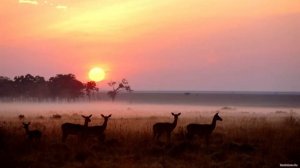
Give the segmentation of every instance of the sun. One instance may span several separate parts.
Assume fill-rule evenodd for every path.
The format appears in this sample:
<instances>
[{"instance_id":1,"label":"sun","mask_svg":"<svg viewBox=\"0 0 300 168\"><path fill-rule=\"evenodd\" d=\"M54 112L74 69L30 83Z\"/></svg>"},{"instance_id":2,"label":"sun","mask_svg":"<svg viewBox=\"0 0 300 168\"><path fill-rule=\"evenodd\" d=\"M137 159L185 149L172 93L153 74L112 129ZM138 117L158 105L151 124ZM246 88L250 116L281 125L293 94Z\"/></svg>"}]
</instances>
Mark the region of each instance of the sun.
<instances>
[{"instance_id":1,"label":"sun","mask_svg":"<svg viewBox=\"0 0 300 168\"><path fill-rule=\"evenodd\" d=\"M98 67L95 67L91 69L90 70L88 74L90 80L97 82L101 81L105 79L105 72L102 68Z\"/></svg>"}]
</instances>

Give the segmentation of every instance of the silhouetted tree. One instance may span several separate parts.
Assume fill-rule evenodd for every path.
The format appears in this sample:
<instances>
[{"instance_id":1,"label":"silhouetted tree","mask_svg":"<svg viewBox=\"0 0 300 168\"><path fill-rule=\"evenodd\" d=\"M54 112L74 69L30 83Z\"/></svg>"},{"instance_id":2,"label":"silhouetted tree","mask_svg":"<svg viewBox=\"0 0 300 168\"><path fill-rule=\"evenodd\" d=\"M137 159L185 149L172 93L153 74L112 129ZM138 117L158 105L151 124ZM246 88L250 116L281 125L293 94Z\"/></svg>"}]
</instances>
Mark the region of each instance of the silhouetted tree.
<instances>
[{"instance_id":1,"label":"silhouetted tree","mask_svg":"<svg viewBox=\"0 0 300 168\"><path fill-rule=\"evenodd\" d=\"M93 91L97 91L98 93L99 90L96 86L96 82L92 81L90 81L86 83L85 86L86 94L88 97L90 101L91 95L91 94Z\"/></svg>"},{"instance_id":2,"label":"silhouetted tree","mask_svg":"<svg viewBox=\"0 0 300 168\"><path fill-rule=\"evenodd\" d=\"M52 77L47 81L44 77L40 76L34 76L30 74L18 76L14 76L14 81L7 77L0 76L0 97L2 100L14 98L20 98L26 100L38 100L38 101L49 98L55 99L59 98L60 99L66 99L68 100L77 98L86 94L90 100L92 91L98 91L98 89L95 82L93 81L88 82L85 84L76 79L75 75L71 74L59 74L54 77Z\"/></svg>"},{"instance_id":3,"label":"silhouetted tree","mask_svg":"<svg viewBox=\"0 0 300 168\"><path fill-rule=\"evenodd\" d=\"M123 90L130 92L133 91L129 85L127 80L125 79L121 80L123 81L116 83L118 82L112 81L107 84L111 87L112 87L112 91L108 91L108 93L107 93L110 97L112 100L113 101L114 101L118 93L122 91Z\"/></svg>"},{"instance_id":4,"label":"silhouetted tree","mask_svg":"<svg viewBox=\"0 0 300 168\"><path fill-rule=\"evenodd\" d=\"M32 93L31 95L39 100L41 100L43 98L47 98L49 96L49 92L48 83L44 78L44 77L39 76L35 76L34 79L34 81Z\"/></svg>"},{"instance_id":5,"label":"silhouetted tree","mask_svg":"<svg viewBox=\"0 0 300 168\"><path fill-rule=\"evenodd\" d=\"M44 77L39 76L35 76L35 77L30 74L28 74L24 76L16 76L14 79L14 87L18 96L24 98L22 97L29 98L35 98L39 99L39 100L48 96L48 89L47 82L44 78Z\"/></svg>"},{"instance_id":6,"label":"silhouetted tree","mask_svg":"<svg viewBox=\"0 0 300 168\"><path fill-rule=\"evenodd\" d=\"M24 97L30 97L32 96L32 92L34 88L34 84L35 78L30 74L28 74L24 76L23 75L21 76L17 76L14 78L14 82L15 86L18 96L19 96L23 98Z\"/></svg>"},{"instance_id":7,"label":"silhouetted tree","mask_svg":"<svg viewBox=\"0 0 300 168\"><path fill-rule=\"evenodd\" d=\"M59 74L54 77L51 77L49 80L49 87L50 93L52 98L60 98L73 99L78 98L78 97L83 95L83 89L85 88L83 83L77 80L73 74Z\"/></svg>"},{"instance_id":8,"label":"silhouetted tree","mask_svg":"<svg viewBox=\"0 0 300 168\"><path fill-rule=\"evenodd\" d=\"M15 94L14 84L12 80L10 78L2 76L0 76L0 97L3 98L13 97Z\"/></svg>"}]
</instances>

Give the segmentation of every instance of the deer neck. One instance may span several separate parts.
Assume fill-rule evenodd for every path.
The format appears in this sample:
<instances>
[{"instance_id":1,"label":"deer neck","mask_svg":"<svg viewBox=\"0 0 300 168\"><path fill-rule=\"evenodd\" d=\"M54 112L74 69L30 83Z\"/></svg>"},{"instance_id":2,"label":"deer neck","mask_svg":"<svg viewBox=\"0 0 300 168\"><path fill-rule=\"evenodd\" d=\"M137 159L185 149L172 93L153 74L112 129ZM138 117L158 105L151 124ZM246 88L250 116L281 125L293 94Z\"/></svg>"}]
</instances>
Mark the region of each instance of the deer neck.
<instances>
[{"instance_id":1,"label":"deer neck","mask_svg":"<svg viewBox=\"0 0 300 168\"><path fill-rule=\"evenodd\" d=\"M88 127L88 121L85 121L84 124L85 127Z\"/></svg>"},{"instance_id":2,"label":"deer neck","mask_svg":"<svg viewBox=\"0 0 300 168\"><path fill-rule=\"evenodd\" d=\"M216 119L214 117L211 124L212 129L213 127L213 130L216 126Z\"/></svg>"},{"instance_id":3,"label":"deer neck","mask_svg":"<svg viewBox=\"0 0 300 168\"><path fill-rule=\"evenodd\" d=\"M105 129L107 126L108 119L105 119L102 125L103 128Z\"/></svg>"},{"instance_id":4,"label":"deer neck","mask_svg":"<svg viewBox=\"0 0 300 168\"><path fill-rule=\"evenodd\" d=\"M178 118L175 118L172 124L173 127L175 128L176 127Z\"/></svg>"},{"instance_id":5,"label":"deer neck","mask_svg":"<svg viewBox=\"0 0 300 168\"><path fill-rule=\"evenodd\" d=\"M25 128L26 133L29 134L29 128Z\"/></svg>"}]
</instances>

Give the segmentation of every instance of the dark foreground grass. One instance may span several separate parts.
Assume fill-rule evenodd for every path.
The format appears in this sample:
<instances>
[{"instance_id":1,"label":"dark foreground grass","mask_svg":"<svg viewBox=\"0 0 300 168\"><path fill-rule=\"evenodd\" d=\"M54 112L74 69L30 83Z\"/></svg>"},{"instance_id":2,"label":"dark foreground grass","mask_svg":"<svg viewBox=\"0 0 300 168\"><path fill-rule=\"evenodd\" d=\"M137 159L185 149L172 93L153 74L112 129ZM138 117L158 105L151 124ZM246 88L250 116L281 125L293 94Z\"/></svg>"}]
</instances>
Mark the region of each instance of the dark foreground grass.
<instances>
[{"instance_id":1,"label":"dark foreground grass","mask_svg":"<svg viewBox=\"0 0 300 168\"><path fill-rule=\"evenodd\" d=\"M161 142L154 142L152 139L152 125L158 121L167 121L172 118L159 118L155 117L135 118L112 118L108 123L108 128L106 131L106 138L104 142L98 142L96 138L90 138L84 141L79 140L76 136L68 137L66 144L61 142L61 133L60 126L64 121L80 123L83 121L78 114L71 116L64 116L60 119L42 117L38 117L27 119L32 122L31 129L37 128L43 132L42 141L30 141L26 139L25 132L19 119L2 118L0 134L0 167L7 168L29 168L88 167L86 168L107 167L138 168L142 167L149 168L166 168L187 167L191 168L206 167L277 167L281 164L300 164L300 125L298 117L288 115L275 118L270 118L255 116L250 117L246 115L237 117L223 115L223 122L217 123L217 127L212 136L209 146L204 145L204 140L197 138L190 142L186 141L184 137L185 131L184 126L191 122L201 122L210 123L211 117L205 117L196 120L192 118L180 118L178 125L172 136L172 143L168 144ZM102 118L94 118L91 125L96 125L102 122Z\"/></svg>"}]
</instances>

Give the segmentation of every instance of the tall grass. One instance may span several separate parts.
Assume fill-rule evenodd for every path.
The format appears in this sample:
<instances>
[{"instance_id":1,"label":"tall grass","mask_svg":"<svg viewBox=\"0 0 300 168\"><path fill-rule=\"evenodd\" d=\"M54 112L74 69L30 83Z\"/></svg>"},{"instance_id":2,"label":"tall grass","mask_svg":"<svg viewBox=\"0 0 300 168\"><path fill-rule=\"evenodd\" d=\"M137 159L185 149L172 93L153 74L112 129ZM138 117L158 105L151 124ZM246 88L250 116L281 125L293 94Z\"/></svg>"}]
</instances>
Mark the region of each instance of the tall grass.
<instances>
[{"instance_id":1,"label":"tall grass","mask_svg":"<svg viewBox=\"0 0 300 168\"><path fill-rule=\"evenodd\" d=\"M167 116L163 117L158 116L122 118L112 116L108 123L108 127L106 131L106 138L104 142L100 142L95 138L89 138L85 142L75 136L69 136L66 143L61 143L61 131L60 127L63 122L71 122L83 124L83 121L79 114L68 115L64 114L61 119L45 116L37 116L26 117L26 120L31 121L30 129L39 129L44 133L41 142L36 142L27 140L20 120L16 117L2 117L0 131L0 167L30 167L34 168L81 167L143 167L147 168L166 167L234 167L279 167L279 163L293 163L300 164L300 127L299 116L294 114L280 114L280 117L276 117L276 112L265 115L255 115L247 114L236 116L231 114L221 113L223 121L217 123L217 127L211 136L209 146L204 145L204 141L200 138L196 138L191 142L186 141L185 136L185 126L189 123L193 122L200 123L210 123L213 115L204 115L196 117L184 117L184 113L179 119L178 124L172 135L172 144L160 143L155 142L152 138L152 125L157 122L162 121L170 121L173 119ZM90 125L100 125L104 120L100 117L93 117Z\"/></svg>"}]
</instances>

